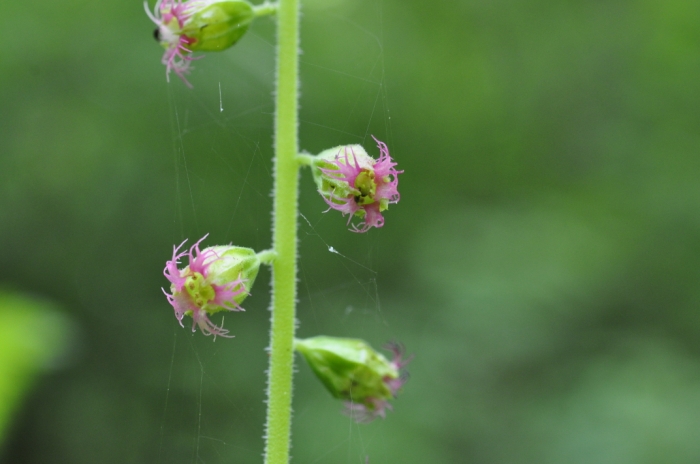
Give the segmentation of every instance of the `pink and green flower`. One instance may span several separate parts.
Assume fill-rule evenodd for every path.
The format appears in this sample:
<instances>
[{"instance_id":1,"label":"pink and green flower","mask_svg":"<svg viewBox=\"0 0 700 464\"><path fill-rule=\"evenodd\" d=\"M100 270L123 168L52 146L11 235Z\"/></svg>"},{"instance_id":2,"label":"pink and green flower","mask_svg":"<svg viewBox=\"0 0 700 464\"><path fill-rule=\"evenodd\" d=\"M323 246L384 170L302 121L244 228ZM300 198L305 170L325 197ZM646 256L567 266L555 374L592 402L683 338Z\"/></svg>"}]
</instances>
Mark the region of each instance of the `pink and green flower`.
<instances>
[{"instance_id":1,"label":"pink and green flower","mask_svg":"<svg viewBox=\"0 0 700 464\"><path fill-rule=\"evenodd\" d=\"M185 76L191 70L191 62L202 57L193 57L192 53L198 51L221 51L235 44L246 32L255 15L255 10L247 1L238 0L158 0L152 13L145 4L147 16L157 25L154 35L156 40L166 49L161 61L166 67L166 77L169 81L169 74L171 70L191 88Z\"/></svg>"},{"instance_id":2,"label":"pink and green flower","mask_svg":"<svg viewBox=\"0 0 700 464\"><path fill-rule=\"evenodd\" d=\"M239 304L249 295L249 290L255 280L260 264L259 258L252 249L232 246L214 246L200 250L199 244L207 237L206 235L186 251L178 252L186 240L177 247L173 247L172 259L166 262L164 275L171 283L171 293L164 292L169 302L173 306L177 320L184 327L182 321L185 315L191 316L193 320L192 330L195 332L197 325L205 335L228 337L228 331L210 322L209 315L222 311L243 311ZM190 263L182 269L178 268L179 260L184 257L188 257Z\"/></svg>"},{"instance_id":3,"label":"pink and green flower","mask_svg":"<svg viewBox=\"0 0 700 464\"><path fill-rule=\"evenodd\" d=\"M402 173L394 168L397 164L391 157L386 144L373 137L380 151L379 159L371 158L360 145L342 146L326 150L315 157L313 163L313 171L319 192L330 208L349 216L348 225L354 216L360 218L360 222L352 225L352 232L366 232L373 227L379 228L384 225L383 213L390 204L398 203L400 196L398 189L398 175Z\"/></svg>"},{"instance_id":4,"label":"pink and green flower","mask_svg":"<svg viewBox=\"0 0 700 464\"><path fill-rule=\"evenodd\" d=\"M333 396L344 401L345 407L344 413L350 416L357 422L369 422L378 417L384 418L387 411L392 410L390 400L394 399L408 377L404 369L411 359L405 359L403 346L393 342L385 346L393 355L391 362L363 340L357 339L319 336L301 340L295 340L295 348L305 359L318 378Z\"/></svg>"}]
</instances>

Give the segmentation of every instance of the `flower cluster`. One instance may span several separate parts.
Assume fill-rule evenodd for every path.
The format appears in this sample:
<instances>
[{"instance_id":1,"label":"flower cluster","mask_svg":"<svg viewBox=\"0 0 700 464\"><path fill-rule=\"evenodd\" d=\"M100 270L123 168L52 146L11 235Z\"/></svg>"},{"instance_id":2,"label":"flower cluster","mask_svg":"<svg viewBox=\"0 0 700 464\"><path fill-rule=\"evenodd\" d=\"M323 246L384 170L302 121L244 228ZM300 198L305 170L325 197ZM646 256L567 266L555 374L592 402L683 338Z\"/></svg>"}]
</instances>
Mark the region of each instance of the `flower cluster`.
<instances>
[{"instance_id":1,"label":"flower cluster","mask_svg":"<svg viewBox=\"0 0 700 464\"><path fill-rule=\"evenodd\" d=\"M183 327L182 319L186 314L193 318L192 330L195 332L197 325L205 335L228 337L228 331L212 323L209 319L209 315L223 310L242 311L240 304L249 294L249 290L255 280L260 264L258 257L252 249L230 246L220 246L210 247L200 250L199 245L206 238L206 234L187 251L179 252L185 241L173 249L172 259L166 262L164 275L171 283L171 295L162 289L174 309L176 318ZM183 269L178 269L179 259L186 256L189 258L189 264Z\"/></svg>"},{"instance_id":2,"label":"flower cluster","mask_svg":"<svg viewBox=\"0 0 700 464\"><path fill-rule=\"evenodd\" d=\"M253 7L245 1L238 0L158 0L152 13L145 4L147 15L157 26L154 32L155 39L166 49L161 61L166 67L166 77L169 81L169 74L171 70L190 87L192 86L184 76L191 70L191 62L199 58L190 54L195 51L218 51L228 48L237 42L247 30L254 17Z\"/></svg>"},{"instance_id":3,"label":"flower cluster","mask_svg":"<svg viewBox=\"0 0 700 464\"><path fill-rule=\"evenodd\" d=\"M397 171L386 144L373 137L380 151L379 159L371 158L360 145L354 145L337 147L323 152L315 157L313 170L319 192L330 208L349 215L348 225L354 216L363 219L360 223L352 225L352 232L366 232L373 227L381 227L385 224L382 212L386 210L389 204L397 203L400 198L398 190L398 175L404 171Z\"/></svg>"},{"instance_id":4,"label":"flower cluster","mask_svg":"<svg viewBox=\"0 0 700 464\"><path fill-rule=\"evenodd\" d=\"M387 410L392 410L390 400L394 398L407 379L407 375L404 370L410 359L404 359L404 351L401 345L394 343L388 344L385 348L392 352L393 356L391 362L362 340L321 336L295 341L295 349L302 354L316 375L334 397L345 400L345 413L358 422L369 422L378 417L384 418Z\"/></svg>"}]
</instances>

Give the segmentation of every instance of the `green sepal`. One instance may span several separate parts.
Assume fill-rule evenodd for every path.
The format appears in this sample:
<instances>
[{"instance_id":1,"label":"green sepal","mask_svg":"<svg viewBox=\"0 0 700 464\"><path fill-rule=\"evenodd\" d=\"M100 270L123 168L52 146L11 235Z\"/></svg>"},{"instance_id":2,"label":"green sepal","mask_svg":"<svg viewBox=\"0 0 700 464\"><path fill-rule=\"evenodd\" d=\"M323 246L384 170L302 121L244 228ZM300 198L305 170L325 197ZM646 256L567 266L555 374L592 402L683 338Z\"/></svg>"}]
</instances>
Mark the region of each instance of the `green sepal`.
<instances>
[{"instance_id":1,"label":"green sepal","mask_svg":"<svg viewBox=\"0 0 700 464\"><path fill-rule=\"evenodd\" d=\"M239 0L230 0L226 1L218 1L197 10L183 27L182 34L196 41L188 46L191 51L220 51L228 48L235 44L246 32L255 15L252 6L247 2Z\"/></svg>"}]
</instances>

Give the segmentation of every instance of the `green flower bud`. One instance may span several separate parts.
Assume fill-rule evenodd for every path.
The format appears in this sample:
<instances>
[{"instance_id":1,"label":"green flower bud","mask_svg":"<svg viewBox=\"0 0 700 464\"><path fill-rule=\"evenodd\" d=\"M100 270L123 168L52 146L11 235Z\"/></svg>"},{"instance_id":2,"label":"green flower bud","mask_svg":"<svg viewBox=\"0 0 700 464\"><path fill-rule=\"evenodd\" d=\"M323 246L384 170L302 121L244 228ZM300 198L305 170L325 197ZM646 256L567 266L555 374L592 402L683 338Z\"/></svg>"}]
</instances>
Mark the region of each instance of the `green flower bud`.
<instances>
[{"instance_id":1,"label":"green flower bud","mask_svg":"<svg viewBox=\"0 0 700 464\"><path fill-rule=\"evenodd\" d=\"M385 347L393 353L393 359L390 361L363 340L322 336L301 340L295 340L295 348L306 360L318 378L334 397L344 400L346 407L345 412L359 422L369 422L378 416L385 417L386 409L391 409L390 401L405 382L407 377L400 371L411 360L403 360L403 348L397 344L390 344Z\"/></svg>"}]
</instances>

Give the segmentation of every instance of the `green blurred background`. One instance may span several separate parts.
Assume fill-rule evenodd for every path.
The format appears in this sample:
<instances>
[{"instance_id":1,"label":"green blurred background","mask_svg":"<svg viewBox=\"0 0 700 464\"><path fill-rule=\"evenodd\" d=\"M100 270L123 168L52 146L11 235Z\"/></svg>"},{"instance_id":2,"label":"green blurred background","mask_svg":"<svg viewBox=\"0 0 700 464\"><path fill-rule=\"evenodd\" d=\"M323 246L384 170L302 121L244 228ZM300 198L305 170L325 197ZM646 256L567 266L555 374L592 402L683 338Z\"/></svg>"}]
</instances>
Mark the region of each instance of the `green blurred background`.
<instances>
[{"instance_id":1,"label":"green blurred background","mask_svg":"<svg viewBox=\"0 0 700 464\"><path fill-rule=\"evenodd\" d=\"M386 213L386 227L361 235L349 233L338 212L326 213L308 172L302 173L299 335L361 336L377 346L394 338L416 356L410 367L412 376L387 419L360 426L352 424L301 362L294 395L293 463L392 463L699 463L700 451L700 2L688 0L482 1L310 0L303 2L300 143L310 153L344 143L361 143L376 156L370 134L386 141L401 170L401 202ZM260 249L269 247L275 25L263 17L234 49L196 61L191 91L175 78L167 85L151 25L139 2L38 1L0 3L0 245L0 327L0 411L11 411L0 440L0 459L8 463L261 463L270 272L263 271L243 314L230 314L224 324L237 338L213 340L179 327L160 289L168 284L161 272L173 244L210 233L209 244L232 242Z\"/></svg>"}]
</instances>

